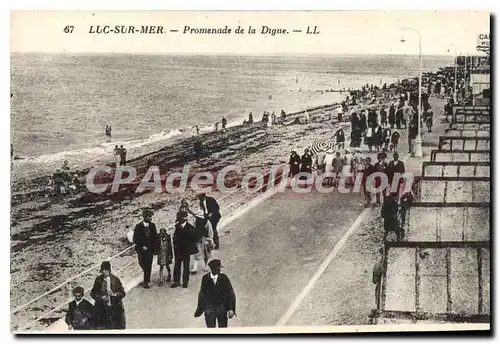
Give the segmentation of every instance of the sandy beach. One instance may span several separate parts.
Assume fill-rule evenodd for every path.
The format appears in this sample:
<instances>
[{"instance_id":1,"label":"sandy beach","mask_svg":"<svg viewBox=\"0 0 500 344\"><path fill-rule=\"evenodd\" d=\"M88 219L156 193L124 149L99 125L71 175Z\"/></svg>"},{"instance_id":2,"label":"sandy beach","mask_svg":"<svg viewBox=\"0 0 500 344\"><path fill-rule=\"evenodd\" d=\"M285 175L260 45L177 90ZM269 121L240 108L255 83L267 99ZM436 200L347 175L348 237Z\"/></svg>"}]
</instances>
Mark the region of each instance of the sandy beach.
<instances>
[{"instance_id":1,"label":"sandy beach","mask_svg":"<svg viewBox=\"0 0 500 344\"><path fill-rule=\"evenodd\" d=\"M12 183L11 225L11 297L13 309L78 273L130 246L126 239L126 234L140 219L141 209L147 206L156 211L153 220L159 228L172 226L181 197L186 197L190 203L195 199L195 193L189 189L184 195L176 194L147 192L138 194L123 186L117 194L93 194L88 191L58 199L53 197L45 197L44 188L47 182L48 174L31 179L20 178ZM187 164L192 165L191 172L216 172L229 165L241 166L242 173L234 178L233 183L239 183L241 176L250 171L265 172L288 161L290 150L295 149L301 154L314 140L330 138L341 125L349 138L350 122L337 123L337 119L322 115L332 110L332 105L309 111L312 121L307 124L268 126L259 122L252 125L229 127L224 139L219 133L208 133L200 135L205 147L202 159L197 163L192 149L194 137L180 139L169 145L151 153L131 159L127 164L137 169L138 178L142 177L150 165L159 166L162 171L179 171ZM222 195L219 191L208 192L219 201L223 218L229 216L231 212L260 194L249 194L243 191ZM301 112L287 115L287 122L299 117L302 121L305 115ZM89 170L85 169L77 172L83 180ZM61 295L54 294L53 302L60 301ZM93 276L88 277L80 283L90 283ZM230 233L219 233L222 237ZM344 120L349 120L348 116L344 115ZM111 156L108 162L111 166ZM45 302L50 304L50 298Z\"/></svg>"}]
</instances>

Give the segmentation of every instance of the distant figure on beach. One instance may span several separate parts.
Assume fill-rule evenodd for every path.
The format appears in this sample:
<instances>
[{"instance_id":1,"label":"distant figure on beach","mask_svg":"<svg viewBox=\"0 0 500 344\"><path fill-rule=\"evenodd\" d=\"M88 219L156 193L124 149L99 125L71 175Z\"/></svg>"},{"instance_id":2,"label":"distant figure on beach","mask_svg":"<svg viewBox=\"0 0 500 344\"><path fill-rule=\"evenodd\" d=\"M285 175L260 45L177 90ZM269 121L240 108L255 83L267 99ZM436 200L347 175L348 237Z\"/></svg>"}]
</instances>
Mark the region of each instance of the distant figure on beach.
<instances>
[{"instance_id":1,"label":"distant figure on beach","mask_svg":"<svg viewBox=\"0 0 500 344\"><path fill-rule=\"evenodd\" d=\"M292 178L297 174L300 172L300 165L301 159L299 155L297 154L296 150L292 150L291 153L289 160L290 170L290 175Z\"/></svg>"},{"instance_id":2,"label":"distant figure on beach","mask_svg":"<svg viewBox=\"0 0 500 344\"><path fill-rule=\"evenodd\" d=\"M272 125L276 125L277 124L276 121L276 115L274 111L273 111L271 115L271 123Z\"/></svg>"},{"instance_id":3,"label":"distant figure on beach","mask_svg":"<svg viewBox=\"0 0 500 344\"><path fill-rule=\"evenodd\" d=\"M120 162L121 158L120 149L117 144L115 147L113 151L113 155L115 160L115 163L116 167L120 166Z\"/></svg>"},{"instance_id":4,"label":"distant figure on beach","mask_svg":"<svg viewBox=\"0 0 500 344\"><path fill-rule=\"evenodd\" d=\"M218 130L218 128L219 122L216 122L215 125L215 132L219 131Z\"/></svg>"},{"instance_id":5,"label":"distant figure on beach","mask_svg":"<svg viewBox=\"0 0 500 344\"><path fill-rule=\"evenodd\" d=\"M199 162L201 154L203 149L203 145L201 141L198 139L194 142L194 146L193 148L195 153L196 161Z\"/></svg>"},{"instance_id":6,"label":"distant figure on beach","mask_svg":"<svg viewBox=\"0 0 500 344\"><path fill-rule=\"evenodd\" d=\"M119 329L125 329L126 327L125 311L122 300L126 295L126 294L121 281L118 277L111 273L111 265L109 261L104 261L101 265L100 272L101 274L96 278L90 295L95 301L94 307L95 315L95 320L94 322L96 329L102 330Z\"/></svg>"},{"instance_id":7,"label":"distant figure on beach","mask_svg":"<svg viewBox=\"0 0 500 344\"><path fill-rule=\"evenodd\" d=\"M282 108L280 116L281 118L282 124L284 124L286 119L286 114L284 110Z\"/></svg>"},{"instance_id":8,"label":"distant figure on beach","mask_svg":"<svg viewBox=\"0 0 500 344\"><path fill-rule=\"evenodd\" d=\"M305 118L306 123L309 123L311 120L310 116L307 110L304 110Z\"/></svg>"},{"instance_id":9,"label":"distant figure on beach","mask_svg":"<svg viewBox=\"0 0 500 344\"><path fill-rule=\"evenodd\" d=\"M249 124L253 124L253 115L251 111L249 114L247 123Z\"/></svg>"},{"instance_id":10,"label":"distant figure on beach","mask_svg":"<svg viewBox=\"0 0 500 344\"><path fill-rule=\"evenodd\" d=\"M196 132L196 136L200 136L199 135L200 130L198 125L195 126Z\"/></svg>"},{"instance_id":11,"label":"distant figure on beach","mask_svg":"<svg viewBox=\"0 0 500 344\"><path fill-rule=\"evenodd\" d=\"M261 122L264 123L266 123L267 124L269 120L269 115L267 111L264 111L264 112L262 116Z\"/></svg>"},{"instance_id":12,"label":"distant figure on beach","mask_svg":"<svg viewBox=\"0 0 500 344\"><path fill-rule=\"evenodd\" d=\"M80 286L76 286L72 291L74 299L70 302L68 306L68 310L65 317L65 321L68 326L68 330L90 330L93 328L94 312L94 307L89 301L84 298L84 288Z\"/></svg>"},{"instance_id":13,"label":"distant figure on beach","mask_svg":"<svg viewBox=\"0 0 500 344\"><path fill-rule=\"evenodd\" d=\"M223 131L225 130L227 125L227 121L225 117L222 117L221 121L222 125L222 129Z\"/></svg>"},{"instance_id":14,"label":"distant figure on beach","mask_svg":"<svg viewBox=\"0 0 500 344\"><path fill-rule=\"evenodd\" d=\"M107 125L106 124L105 133L108 139L108 143L109 141L110 140L112 135L111 132L112 134L112 129L110 125L109 126Z\"/></svg>"},{"instance_id":15,"label":"distant figure on beach","mask_svg":"<svg viewBox=\"0 0 500 344\"><path fill-rule=\"evenodd\" d=\"M126 164L126 158L127 152L126 148L122 145L120 147L120 164L121 166L125 166Z\"/></svg>"},{"instance_id":16,"label":"distant figure on beach","mask_svg":"<svg viewBox=\"0 0 500 344\"><path fill-rule=\"evenodd\" d=\"M14 154L13 143L12 145L11 143L10 148L10 154L12 160L14 156Z\"/></svg>"}]
</instances>

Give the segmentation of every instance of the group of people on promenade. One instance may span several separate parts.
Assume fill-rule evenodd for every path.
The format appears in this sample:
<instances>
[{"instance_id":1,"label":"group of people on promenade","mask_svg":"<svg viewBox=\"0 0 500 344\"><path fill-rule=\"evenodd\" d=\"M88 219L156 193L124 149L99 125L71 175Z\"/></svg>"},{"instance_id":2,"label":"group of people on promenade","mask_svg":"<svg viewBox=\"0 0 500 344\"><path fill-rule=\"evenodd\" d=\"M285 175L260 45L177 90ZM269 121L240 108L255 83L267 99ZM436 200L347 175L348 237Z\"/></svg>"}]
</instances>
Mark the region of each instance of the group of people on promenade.
<instances>
[{"instance_id":1,"label":"group of people on promenade","mask_svg":"<svg viewBox=\"0 0 500 344\"><path fill-rule=\"evenodd\" d=\"M198 304L193 317L198 317L204 314L207 327L227 327L228 320L236 314L236 297L229 278L221 272L221 259L212 258L212 252L220 247L217 225L221 218L219 206L214 198L200 192L197 196L197 202L190 206L184 198L181 202L172 231L168 231L165 227L158 228L152 220L153 212L149 209L144 209L142 214L143 220L134 227L133 238L139 264L143 272L142 288L150 289L154 256L156 256L159 267L159 287L171 282L170 288L188 288L190 276L199 273L200 266L204 274L198 296ZM83 298L84 292L82 286L73 289L74 300L70 303L66 318L68 328L76 330L99 329L126 329L125 312L122 300L126 294L120 279L111 273L111 263L106 261L101 264L100 274L96 279L90 295L95 301L94 305ZM173 273L171 267L173 261Z\"/></svg>"},{"instance_id":2,"label":"group of people on promenade","mask_svg":"<svg viewBox=\"0 0 500 344\"><path fill-rule=\"evenodd\" d=\"M126 164L127 149L122 145L118 146L119 145L115 145L113 152L113 156L115 161L115 165L116 167L121 166L125 166Z\"/></svg>"}]
</instances>

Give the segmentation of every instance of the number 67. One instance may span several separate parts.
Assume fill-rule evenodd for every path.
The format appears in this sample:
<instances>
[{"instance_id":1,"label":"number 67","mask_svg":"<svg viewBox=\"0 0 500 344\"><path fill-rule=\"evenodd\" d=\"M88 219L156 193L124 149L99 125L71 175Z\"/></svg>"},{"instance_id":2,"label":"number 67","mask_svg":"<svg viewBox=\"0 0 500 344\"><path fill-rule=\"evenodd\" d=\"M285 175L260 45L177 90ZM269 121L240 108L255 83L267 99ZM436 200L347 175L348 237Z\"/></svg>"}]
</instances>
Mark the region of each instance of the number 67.
<instances>
[{"instance_id":1,"label":"number 67","mask_svg":"<svg viewBox=\"0 0 500 344\"><path fill-rule=\"evenodd\" d=\"M63 33L72 33L74 28L74 26L66 26L63 31L65 32Z\"/></svg>"}]
</instances>

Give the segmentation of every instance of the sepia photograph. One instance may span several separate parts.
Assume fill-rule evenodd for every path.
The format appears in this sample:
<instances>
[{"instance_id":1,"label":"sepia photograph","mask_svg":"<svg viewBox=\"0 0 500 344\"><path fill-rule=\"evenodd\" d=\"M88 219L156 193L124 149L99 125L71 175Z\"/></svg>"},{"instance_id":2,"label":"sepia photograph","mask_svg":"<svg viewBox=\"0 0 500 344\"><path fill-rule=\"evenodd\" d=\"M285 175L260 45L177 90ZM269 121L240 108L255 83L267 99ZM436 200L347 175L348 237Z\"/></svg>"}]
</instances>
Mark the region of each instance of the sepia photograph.
<instances>
[{"instance_id":1,"label":"sepia photograph","mask_svg":"<svg viewBox=\"0 0 500 344\"><path fill-rule=\"evenodd\" d=\"M395 11L17 11L10 12L10 332L16 334L149 334L279 334L491 330L491 147L490 12L477 10Z\"/></svg>"}]
</instances>

